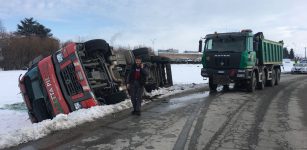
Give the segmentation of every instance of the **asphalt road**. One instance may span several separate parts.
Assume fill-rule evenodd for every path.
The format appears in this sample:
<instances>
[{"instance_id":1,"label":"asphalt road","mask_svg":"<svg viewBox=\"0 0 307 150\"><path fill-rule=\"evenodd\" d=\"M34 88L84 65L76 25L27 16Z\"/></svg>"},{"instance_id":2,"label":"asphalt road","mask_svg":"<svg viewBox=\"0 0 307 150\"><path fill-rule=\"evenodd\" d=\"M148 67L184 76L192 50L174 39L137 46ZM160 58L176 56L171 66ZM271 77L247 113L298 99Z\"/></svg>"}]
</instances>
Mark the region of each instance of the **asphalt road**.
<instances>
[{"instance_id":1,"label":"asphalt road","mask_svg":"<svg viewBox=\"0 0 307 150\"><path fill-rule=\"evenodd\" d=\"M283 75L279 86L271 87L266 87L265 90L258 90L253 93L248 93L244 91L220 91L216 93L203 92L191 94L178 98L167 99L162 101L156 101L145 106L141 117L131 116L129 110L124 111L105 118L92 123L87 123L72 129L54 133L40 140L20 145L12 149L156 149L163 150L174 149L178 150L183 149L258 149L264 150L271 149L307 149L307 75Z\"/></svg>"}]
</instances>

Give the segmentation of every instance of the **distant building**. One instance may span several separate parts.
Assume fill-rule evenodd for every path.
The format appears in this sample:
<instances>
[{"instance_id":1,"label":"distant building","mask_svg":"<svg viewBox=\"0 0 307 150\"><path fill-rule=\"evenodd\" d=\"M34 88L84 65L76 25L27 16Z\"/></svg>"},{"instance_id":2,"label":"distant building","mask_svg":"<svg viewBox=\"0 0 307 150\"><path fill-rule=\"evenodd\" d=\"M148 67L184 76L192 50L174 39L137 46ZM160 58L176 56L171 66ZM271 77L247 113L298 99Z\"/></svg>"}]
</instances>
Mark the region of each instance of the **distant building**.
<instances>
[{"instance_id":1,"label":"distant building","mask_svg":"<svg viewBox=\"0 0 307 150\"><path fill-rule=\"evenodd\" d=\"M186 50L186 51L183 52L185 53L196 54L200 52L196 51L190 51Z\"/></svg>"},{"instance_id":2,"label":"distant building","mask_svg":"<svg viewBox=\"0 0 307 150\"><path fill-rule=\"evenodd\" d=\"M170 53L175 54L179 53L179 50L173 49L169 49L165 50L158 50L159 55L161 53Z\"/></svg>"}]
</instances>

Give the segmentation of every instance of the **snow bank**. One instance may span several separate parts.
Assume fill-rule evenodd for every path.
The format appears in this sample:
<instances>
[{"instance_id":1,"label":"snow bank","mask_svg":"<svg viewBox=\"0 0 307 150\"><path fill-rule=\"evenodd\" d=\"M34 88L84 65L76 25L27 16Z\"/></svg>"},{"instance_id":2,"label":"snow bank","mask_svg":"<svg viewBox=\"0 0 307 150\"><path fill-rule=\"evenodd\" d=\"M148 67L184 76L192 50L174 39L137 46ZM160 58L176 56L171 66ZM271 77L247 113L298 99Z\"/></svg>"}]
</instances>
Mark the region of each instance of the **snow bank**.
<instances>
[{"instance_id":1,"label":"snow bank","mask_svg":"<svg viewBox=\"0 0 307 150\"><path fill-rule=\"evenodd\" d=\"M51 120L50 119L42 121L42 122L29 125L20 129L9 132L8 133L0 134L0 149L13 146L30 141L36 140L41 138L53 132L65 129L76 127L76 126L87 122L91 122L95 120L103 117L109 114L115 113L123 110L132 107L131 103L129 99L128 99L120 103L113 105L96 106L88 109L83 109L75 111L69 114L61 114L57 116ZM160 98L176 94L185 91L206 86L204 83L199 85L195 84L186 84L184 85L175 85L171 87L167 88L163 88L155 90L148 94L149 97L157 96Z\"/></svg>"}]
</instances>

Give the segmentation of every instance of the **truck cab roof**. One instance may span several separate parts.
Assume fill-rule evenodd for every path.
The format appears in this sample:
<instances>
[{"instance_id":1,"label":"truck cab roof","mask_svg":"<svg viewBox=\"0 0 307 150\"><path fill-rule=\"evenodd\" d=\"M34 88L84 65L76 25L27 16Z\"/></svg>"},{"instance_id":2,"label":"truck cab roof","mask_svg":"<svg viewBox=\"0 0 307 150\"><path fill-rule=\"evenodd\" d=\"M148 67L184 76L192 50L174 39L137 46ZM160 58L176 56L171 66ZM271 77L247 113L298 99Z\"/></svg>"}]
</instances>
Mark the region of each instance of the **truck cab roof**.
<instances>
[{"instance_id":1,"label":"truck cab roof","mask_svg":"<svg viewBox=\"0 0 307 150\"><path fill-rule=\"evenodd\" d=\"M219 33L215 32L214 34L210 34L206 35L205 39L206 38L211 38L226 37L230 37L228 36L232 37L236 37L249 36L253 36L253 34L250 30L250 32L244 31L242 32L233 32L223 33Z\"/></svg>"}]
</instances>

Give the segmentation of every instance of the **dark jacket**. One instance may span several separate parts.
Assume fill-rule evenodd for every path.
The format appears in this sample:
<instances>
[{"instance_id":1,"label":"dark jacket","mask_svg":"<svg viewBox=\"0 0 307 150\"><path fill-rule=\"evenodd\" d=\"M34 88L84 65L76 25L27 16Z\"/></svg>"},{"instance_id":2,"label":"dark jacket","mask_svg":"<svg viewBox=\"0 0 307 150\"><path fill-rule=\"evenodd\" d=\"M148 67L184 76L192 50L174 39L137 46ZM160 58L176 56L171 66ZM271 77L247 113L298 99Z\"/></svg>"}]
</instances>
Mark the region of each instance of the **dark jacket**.
<instances>
[{"instance_id":1,"label":"dark jacket","mask_svg":"<svg viewBox=\"0 0 307 150\"><path fill-rule=\"evenodd\" d=\"M143 68L140 68L140 83L143 87L144 86L148 75L148 71L146 65L145 67L145 64ZM133 84L134 80L135 80L134 77L134 73L136 69L136 64L132 65L131 69L128 75L127 80L126 80L128 84Z\"/></svg>"}]
</instances>

